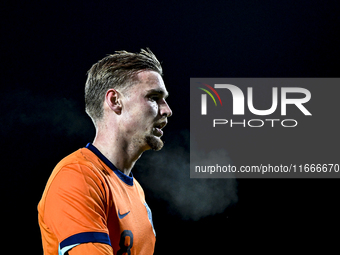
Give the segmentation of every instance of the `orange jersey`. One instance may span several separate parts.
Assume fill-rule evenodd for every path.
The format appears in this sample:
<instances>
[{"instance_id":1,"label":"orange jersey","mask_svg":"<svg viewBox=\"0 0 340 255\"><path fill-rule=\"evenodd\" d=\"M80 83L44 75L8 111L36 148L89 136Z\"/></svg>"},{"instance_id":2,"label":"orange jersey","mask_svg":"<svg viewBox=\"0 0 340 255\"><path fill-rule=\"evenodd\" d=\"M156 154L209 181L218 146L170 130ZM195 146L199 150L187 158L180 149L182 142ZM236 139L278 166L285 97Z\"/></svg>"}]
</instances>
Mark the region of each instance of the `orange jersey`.
<instances>
[{"instance_id":1,"label":"orange jersey","mask_svg":"<svg viewBox=\"0 0 340 255\"><path fill-rule=\"evenodd\" d=\"M60 161L53 171L50 177L38 206L38 217L42 238L43 249L45 255L51 255L64 254L71 249L81 244L90 243L98 243L110 245L114 254L133 254L144 255L153 254L155 242L155 232L153 227L151 211L145 201L144 192L139 183L132 176L127 176L120 171L102 154L90 143L86 147L78 150Z\"/></svg>"}]
</instances>

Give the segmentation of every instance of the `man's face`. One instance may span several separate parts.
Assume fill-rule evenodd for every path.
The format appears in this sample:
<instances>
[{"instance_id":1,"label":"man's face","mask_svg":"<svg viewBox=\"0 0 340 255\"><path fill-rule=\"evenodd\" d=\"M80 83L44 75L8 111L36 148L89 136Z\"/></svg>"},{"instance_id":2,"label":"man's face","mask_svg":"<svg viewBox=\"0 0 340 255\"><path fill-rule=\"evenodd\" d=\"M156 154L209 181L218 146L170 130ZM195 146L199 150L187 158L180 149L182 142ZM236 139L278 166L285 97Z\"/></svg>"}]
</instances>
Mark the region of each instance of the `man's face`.
<instances>
[{"instance_id":1,"label":"man's face","mask_svg":"<svg viewBox=\"0 0 340 255\"><path fill-rule=\"evenodd\" d=\"M143 71L137 74L139 81L139 83L132 85L124 95L122 113L123 128L124 128L126 136L131 138L132 143L144 151L149 149L160 150L163 146L163 142L161 138L163 134L162 128L167 124L167 117L171 117L172 113L170 108L165 100L168 94L162 78L157 72L151 71Z\"/></svg>"}]
</instances>

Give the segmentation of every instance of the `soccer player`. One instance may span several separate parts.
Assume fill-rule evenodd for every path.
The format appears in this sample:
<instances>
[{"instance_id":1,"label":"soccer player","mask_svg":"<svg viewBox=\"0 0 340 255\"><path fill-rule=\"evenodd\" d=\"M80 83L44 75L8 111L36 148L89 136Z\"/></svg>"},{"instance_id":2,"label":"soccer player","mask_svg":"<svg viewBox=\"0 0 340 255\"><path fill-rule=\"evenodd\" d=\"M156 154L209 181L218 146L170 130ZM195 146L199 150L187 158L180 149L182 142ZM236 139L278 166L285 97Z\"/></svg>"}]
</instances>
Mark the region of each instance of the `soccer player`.
<instances>
[{"instance_id":1,"label":"soccer player","mask_svg":"<svg viewBox=\"0 0 340 255\"><path fill-rule=\"evenodd\" d=\"M43 249L45 255L67 254L71 255L128 254L153 254L156 234L153 225L151 212L146 202L143 190L130 171L143 152L150 149L159 150L163 147L162 131L172 113L166 101L168 94L162 78L162 67L153 53L149 49L136 53L131 53L124 51L119 51L106 57L93 65L89 71L85 87L85 101L86 111L93 121L96 129L95 140L61 160L54 169L50 177L38 206L38 219L41 232Z\"/></svg>"}]
</instances>

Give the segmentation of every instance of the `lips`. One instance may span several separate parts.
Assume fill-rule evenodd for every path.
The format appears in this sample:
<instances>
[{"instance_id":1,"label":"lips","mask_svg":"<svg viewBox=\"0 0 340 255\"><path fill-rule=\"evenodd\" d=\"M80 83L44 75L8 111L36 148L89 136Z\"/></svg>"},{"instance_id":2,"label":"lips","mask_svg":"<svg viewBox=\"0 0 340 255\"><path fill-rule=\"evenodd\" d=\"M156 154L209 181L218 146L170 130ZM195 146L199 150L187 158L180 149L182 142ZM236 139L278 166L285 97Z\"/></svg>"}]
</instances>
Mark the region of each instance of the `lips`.
<instances>
[{"instance_id":1,"label":"lips","mask_svg":"<svg viewBox=\"0 0 340 255\"><path fill-rule=\"evenodd\" d=\"M153 132L155 136L161 137L163 134L163 133L162 129L166 126L167 122L168 121L163 121L161 122L160 122L154 125L154 130Z\"/></svg>"},{"instance_id":2,"label":"lips","mask_svg":"<svg viewBox=\"0 0 340 255\"><path fill-rule=\"evenodd\" d=\"M153 133L155 136L161 137L163 135L163 131L160 129L155 127Z\"/></svg>"}]
</instances>

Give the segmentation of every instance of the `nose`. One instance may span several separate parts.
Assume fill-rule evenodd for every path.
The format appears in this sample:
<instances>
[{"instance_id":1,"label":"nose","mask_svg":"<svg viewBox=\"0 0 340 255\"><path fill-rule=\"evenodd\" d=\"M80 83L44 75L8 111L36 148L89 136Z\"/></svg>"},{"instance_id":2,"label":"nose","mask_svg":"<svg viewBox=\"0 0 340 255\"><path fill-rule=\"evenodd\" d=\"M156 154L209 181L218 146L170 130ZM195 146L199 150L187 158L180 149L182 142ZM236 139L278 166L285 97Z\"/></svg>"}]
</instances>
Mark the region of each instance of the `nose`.
<instances>
[{"instance_id":1,"label":"nose","mask_svg":"<svg viewBox=\"0 0 340 255\"><path fill-rule=\"evenodd\" d=\"M160 107L160 115L163 116L169 117L172 116L172 111L169 106L165 100L163 100L163 102Z\"/></svg>"}]
</instances>

